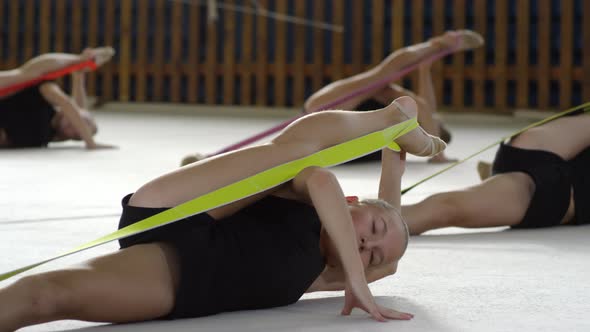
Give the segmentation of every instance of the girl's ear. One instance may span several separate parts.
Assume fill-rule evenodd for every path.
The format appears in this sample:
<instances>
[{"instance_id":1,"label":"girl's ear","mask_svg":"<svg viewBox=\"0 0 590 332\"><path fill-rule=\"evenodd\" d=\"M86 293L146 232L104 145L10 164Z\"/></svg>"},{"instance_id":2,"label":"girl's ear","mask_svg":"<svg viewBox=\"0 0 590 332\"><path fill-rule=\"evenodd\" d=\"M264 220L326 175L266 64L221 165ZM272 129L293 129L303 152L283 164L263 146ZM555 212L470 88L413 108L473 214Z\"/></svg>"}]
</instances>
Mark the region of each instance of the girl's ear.
<instances>
[{"instance_id":1,"label":"girl's ear","mask_svg":"<svg viewBox=\"0 0 590 332\"><path fill-rule=\"evenodd\" d=\"M355 204L359 202L359 198L356 196L347 196L345 197L348 204Z\"/></svg>"}]
</instances>

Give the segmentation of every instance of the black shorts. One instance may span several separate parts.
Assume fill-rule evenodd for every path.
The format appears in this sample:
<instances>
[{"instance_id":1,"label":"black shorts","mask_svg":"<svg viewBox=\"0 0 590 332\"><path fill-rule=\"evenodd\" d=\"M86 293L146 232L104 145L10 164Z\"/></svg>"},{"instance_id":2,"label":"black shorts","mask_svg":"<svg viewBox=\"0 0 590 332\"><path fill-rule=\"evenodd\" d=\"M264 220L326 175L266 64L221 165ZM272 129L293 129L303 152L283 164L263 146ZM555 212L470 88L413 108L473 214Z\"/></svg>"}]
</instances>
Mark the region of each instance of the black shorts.
<instances>
[{"instance_id":1,"label":"black shorts","mask_svg":"<svg viewBox=\"0 0 590 332\"><path fill-rule=\"evenodd\" d=\"M568 162L555 154L547 151L523 149L515 147L502 143L496 154L493 165L492 175L511 172L522 172L530 176L535 185L535 191L525 215L519 224L512 226L514 228L532 228L547 227L559 225L566 213L569 206L572 187L574 190L575 214L573 223L578 224L589 223L588 199L590 198L590 183L589 178L586 174L590 166L590 147Z\"/></svg>"},{"instance_id":2,"label":"black shorts","mask_svg":"<svg viewBox=\"0 0 590 332\"><path fill-rule=\"evenodd\" d=\"M125 248L138 244L158 242L166 243L175 250L179 260L180 272L180 283L176 292L174 308L170 313L159 319L170 319L203 316L212 314L211 309L207 299L213 295L209 287L212 274L207 272L207 268L212 266L208 252L208 244L214 219L206 213L201 213L164 226L119 240L120 248ZM149 208L129 206L128 202L132 194L123 197L122 204L123 210L119 224L119 229L164 211L169 208Z\"/></svg>"}]
</instances>

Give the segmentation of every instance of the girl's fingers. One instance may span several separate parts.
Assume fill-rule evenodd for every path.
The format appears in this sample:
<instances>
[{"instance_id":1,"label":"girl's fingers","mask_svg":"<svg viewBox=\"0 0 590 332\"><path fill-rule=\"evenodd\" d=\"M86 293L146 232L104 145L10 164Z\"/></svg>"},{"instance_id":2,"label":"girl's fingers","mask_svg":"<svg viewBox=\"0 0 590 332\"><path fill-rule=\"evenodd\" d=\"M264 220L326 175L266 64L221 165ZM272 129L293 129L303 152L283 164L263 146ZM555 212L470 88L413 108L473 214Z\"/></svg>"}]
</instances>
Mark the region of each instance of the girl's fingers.
<instances>
[{"instance_id":1,"label":"girl's fingers","mask_svg":"<svg viewBox=\"0 0 590 332\"><path fill-rule=\"evenodd\" d=\"M350 315L350 314L353 309L355 305L353 304L355 303L354 298L351 294L349 290L346 290L345 293L345 301L344 306L341 312L341 315Z\"/></svg>"},{"instance_id":2,"label":"girl's fingers","mask_svg":"<svg viewBox=\"0 0 590 332\"><path fill-rule=\"evenodd\" d=\"M397 311L392 309L381 307L380 308L380 313L385 317L388 319L405 320L409 320L413 318L413 315L409 313L405 313Z\"/></svg>"},{"instance_id":3,"label":"girl's fingers","mask_svg":"<svg viewBox=\"0 0 590 332\"><path fill-rule=\"evenodd\" d=\"M347 316L351 314L352 308L350 307L345 306L342 310L341 313L341 315Z\"/></svg>"},{"instance_id":4,"label":"girl's fingers","mask_svg":"<svg viewBox=\"0 0 590 332\"><path fill-rule=\"evenodd\" d=\"M344 306L341 312L341 315L350 315L352 310L353 310L354 306L347 298L345 301L345 302Z\"/></svg>"},{"instance_id":5,"label":"girl's fingers","mask_svg":"<svg viewBox=\"0 0 590 332\"><path fill-rule=\"evenodd\" d=\"M387 320L381 313L378 308L376 308L370 312L372 318L380 322L386 322Z\"/></svg>"}]
</instances>

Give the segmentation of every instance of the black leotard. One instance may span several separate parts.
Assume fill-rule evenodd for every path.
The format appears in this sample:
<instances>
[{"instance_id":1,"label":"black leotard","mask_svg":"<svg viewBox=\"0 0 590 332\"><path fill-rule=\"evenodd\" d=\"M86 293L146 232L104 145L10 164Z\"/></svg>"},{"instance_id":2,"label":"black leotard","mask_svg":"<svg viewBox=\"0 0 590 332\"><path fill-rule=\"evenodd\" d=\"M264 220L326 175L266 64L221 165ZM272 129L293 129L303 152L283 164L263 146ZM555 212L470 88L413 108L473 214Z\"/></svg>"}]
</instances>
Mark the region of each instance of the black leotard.
<instances>
[{"instance_id":1,"label":"black leotard","mask_svg":"<svg viewBox=\"0 0 590 332\"><path fill-rule=\"evenodd\" d=\"M214 220L206 212L120 241L122 249L135 244L160 241L170 244L176 251L180 260L181 278L173 311L163 318L197 317L230 311L276 307L296 302L323 271L325 264L319 245L321 225L315 209L307 204L273 196L269 196L222 220ZM123 199L123 212L120 223L121 228L167 209L141 208L128 205L129 195Z\"/></svg>"},{"instance_id":2,"label":"black leotard","mask_svg":"<svg viewBox=\"0 0 590 332\"><path fill-rule=\"evenodd\" d=\"M0 99L0 128L6 132L9 147L42 147L47 145L55 136L55 132L51 125L51 121L56 113L52 105L48 103L39 91L39 87L42 83L26 88L12 95Z\"/></svg>"},{"instance_id":3,"label":"black leotard","mask_svg":"<svg viewBox=\"0 0 590 332\"><path fill-rule=\"evenodd\" d=\"M569 206L572 187L574 200L575 214L571 224L585 224L590 223L590 175L590 146L571 159L566 161L559 156L551 152L539 150L522 149L505 144L501 144L494 159L492 175L510 172L522 172L530 176L535 184L535 191L522 222L512 227L517 228L527 228L548 227L558 225L565 215ZM571 115L579 115L579 112Z\"/></svg>"}]
</instances>

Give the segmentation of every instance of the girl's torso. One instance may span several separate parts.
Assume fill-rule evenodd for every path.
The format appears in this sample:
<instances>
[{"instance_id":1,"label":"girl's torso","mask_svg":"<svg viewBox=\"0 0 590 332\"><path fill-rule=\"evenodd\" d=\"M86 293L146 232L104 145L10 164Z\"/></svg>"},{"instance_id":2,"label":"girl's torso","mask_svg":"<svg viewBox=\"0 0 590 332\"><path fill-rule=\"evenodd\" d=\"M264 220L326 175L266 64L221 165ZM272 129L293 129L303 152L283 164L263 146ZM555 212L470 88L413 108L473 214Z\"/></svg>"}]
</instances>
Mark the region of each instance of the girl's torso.
<instances>
[{"instance_id":1,"label":"girl's torso","mask_svg":"<svg viewBox=\"0 0 590 332\"><path fill-rule=\"evenodd\" d=\"M23 89L11 95L0 98L0 138L3 146L18 147L32 147L45 146L52 140L55 135L55 131L52 125L52 121L56 113L52 105L48 103L39 91L39 87L42 83Z\"/></svg>"}]
</instances>

